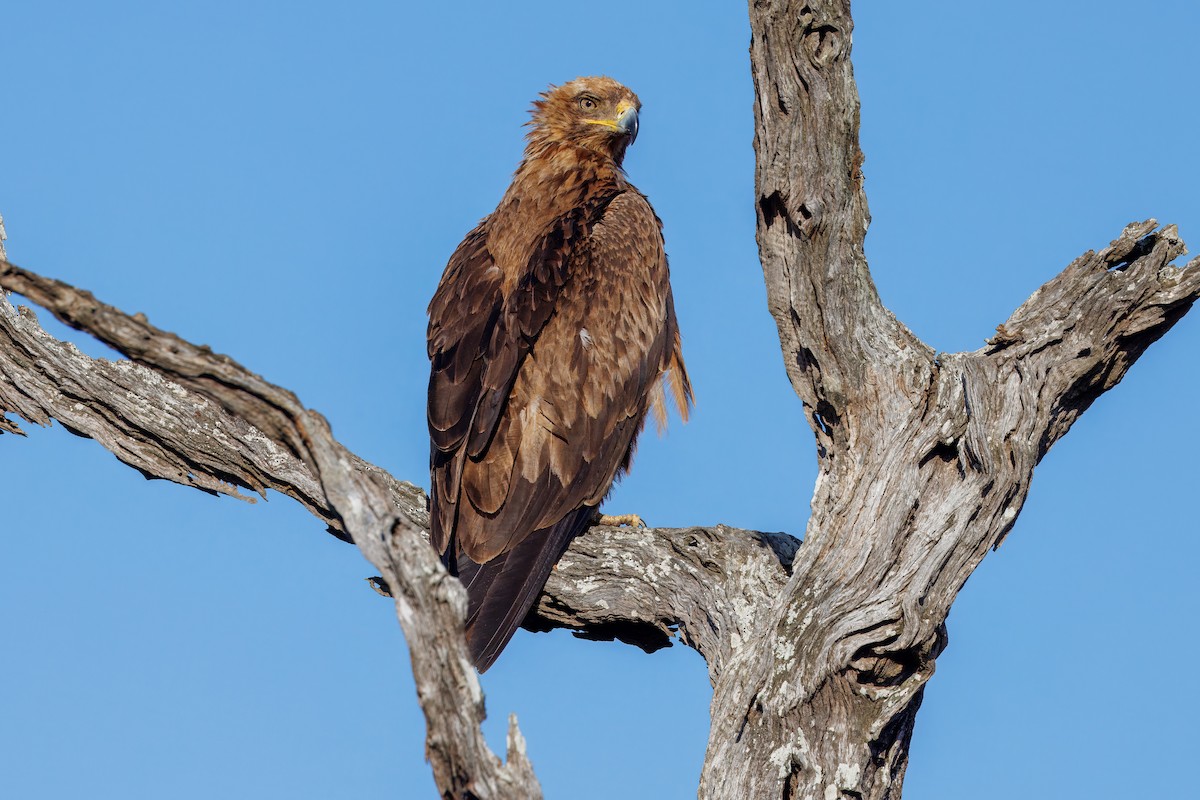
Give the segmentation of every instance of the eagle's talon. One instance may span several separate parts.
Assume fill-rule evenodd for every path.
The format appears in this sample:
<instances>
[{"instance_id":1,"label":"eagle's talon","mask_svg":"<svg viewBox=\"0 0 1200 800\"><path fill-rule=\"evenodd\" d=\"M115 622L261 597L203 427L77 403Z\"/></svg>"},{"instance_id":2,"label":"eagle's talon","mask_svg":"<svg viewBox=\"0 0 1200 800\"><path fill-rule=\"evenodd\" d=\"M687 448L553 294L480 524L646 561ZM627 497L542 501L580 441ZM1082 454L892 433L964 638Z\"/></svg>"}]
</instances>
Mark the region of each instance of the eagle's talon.
<instances>
[{"instance_id":1,"label":"eagle's talon","mask_svg":"<svg viewBox=\"0 0 1200 800\"><path fill-rule=\"evenodd\" d=\"M644 528L648 527L639 515L635 514L610 515L604 514L600 514L597 519L597 524L603 526L609 526L614 527L627 526L639 528Z\"/></svg>"}]
</instances>

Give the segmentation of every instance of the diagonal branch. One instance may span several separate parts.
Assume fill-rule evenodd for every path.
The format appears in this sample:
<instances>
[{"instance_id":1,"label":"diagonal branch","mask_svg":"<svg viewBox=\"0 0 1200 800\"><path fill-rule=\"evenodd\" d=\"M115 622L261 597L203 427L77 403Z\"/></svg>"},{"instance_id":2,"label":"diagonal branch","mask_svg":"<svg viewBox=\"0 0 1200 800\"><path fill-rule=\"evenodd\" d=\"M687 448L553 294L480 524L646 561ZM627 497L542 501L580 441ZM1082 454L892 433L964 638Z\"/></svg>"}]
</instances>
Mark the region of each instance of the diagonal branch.
<instances>
[{"instance_id":1,"label":"diagonal branch","mask_svg":"<svg viewBox=\"0 0 1200 800\"><path fill-rule=\"evenodd\" d=\"M363 552L382 573L395 598L397 615L408 645L419 696L427 723L426 751L443 797L491 799L518 797L540 800L542 795L514 717L510 718L507 764L501 763L487 746L480 727L486 715L482 690L468 653L463 631L467 602L464 587L444 569L434 550L428 545L418 524L399 511L392 501L387 479L379 472L362 471L347 451L333 439L326 421L311 411L299 419L299 429L316 462L324 490L347 530Z\"/></svg>"},{"instance_id":2,"label":"diagonal branch","mask_svg":"<svg viewBox=\"0 0 1200 800\"><path fill-rule=\"evenodd\" d=\"M42 331L32 311L14 308L0 291L0 431L20 432L8 412L43 426L56 419L74 433L92 438L146 476L245 499L238 486L262 494L270 488L297 499L342 538L352 539L389 582L412 657L414 674L428 726L428 752L438 784L448 797L537 797L540 793L514 721L510 727L507 765L488 752L479 731L484 701L460 636L466 600L426 543L428 520L424 493L350 453L333 439L323 418L302 406L293 394L270 384L234 362L96 300L89 293L0 261L0 287L34 295L64 322L95 335L137 361L93 359ZM783 534L761 534L722 527L660 531L596 528L573 543L545 590L538 609L526 622L533 629L568 627L586 638L626 640L650 650L668 645L675 630L707 658L714 679L754 628L753 601L777 594L785 584L799 542ZM246 417L270 426L275 436L260 430Z\"/></svg>"},{"instance_id":3,"label":"diagonal branch","mask_svg":"<svg viewBox=\"0 0 1200 800\"><path fill-rule=\"evenodd\" d=\"M1155 220L1129 224L1120 236L1100 252L1088 251L1042 287L1017 309L988 342L986 357L995 367L997 380L1025 382L1040 386L1036 414L1040 423L1035 440L1039 460L1096 398L1117 384L1141 354L1185 315L1200 294L1200 259L1194 259L1184 268L1172 266L1172 262L1187 251L1174 224L1158 229Z\"/></svg>"},{"instance_id":4,"label":"diagonal branch","mask_svg":"<svg viewBox=\"0 0 1200 800\"><path fill-rule=\"evenodd\" d=\"M311 466L312 459L297 436L294 421L304 408L293 393L266 381L227 356L213 353L207 346L193 344L172 333L153 326L143 314L130 315L97 300L90 292L22 269L6 261L0 261L0 287L22 295L46 309L66 325L88 333L133 361L159 371L181 386L210 399L282 445L293 455Z\"/></svg>"},{"instance_id":5,"label":"diagonal branch","mask_svg":"<svg viewBox=\"0 0 1200 800\"><path fill-rule=\"evenodd\" d=\"M220 484L238 484L260 493L267 487L294 498L327 524L331 532L343 539L340 522L319 491L314 491L313 460L293 421L306 411L296 395L261 378L230 358L151 325L143 314L130 315L98 300L89 292L26 270L5 261L0 261L0 288L21 294L47 309L66 325L88 333L129 358L132 363L146 368L144 372L130 370L145 387L154 375L160 375L187 392L188 401L212 416L214 408L224 411L223 421L251 426L264 441L273 442L279 451L272 456L288 466L277 475L269 471L252 472L224 464L227 474L207 476L203 487L217 492ZM425 497L414 485L394 480L393 491L398 503L410 513L425 509ZM76 369L82 374L105 362L78 356L65 370L69 374ZM178 481L179 471L153 469L144 464L133 464L151 475L191 485L188 480ZM102 406L109 398L102 390L93 399ZM87 425L77 430L103 442ZM363 461L357 460L359 469L378 469ZM52 394L45 399L57 408ZM203 437L207 432L198 429L194 435ZM26 418L46 425L45 419ZM291 475L305 476L293 482Z\"/></svg>"},{"instance_id":6,"label":"diagonal branch","mask_svg":"<svg viewBox=\"0 0 1200 800\"><path fill-rule=\"evenodd\" d=\"M28 421L47 426L53 418L75 434L93 438L124 462L145 474L207 491L247 499L236 490L240 486L262 495L268 487L291 496L324 521L331 521L318 485L305 465L274 441L206 397L187 390L157 372L130 362L93 359L42 331L33 312L24 307L18 312L0 291L0 412L14 412ZM8 421L9 430L17 431L16 423Z\"/></svg>"}]
</instances>

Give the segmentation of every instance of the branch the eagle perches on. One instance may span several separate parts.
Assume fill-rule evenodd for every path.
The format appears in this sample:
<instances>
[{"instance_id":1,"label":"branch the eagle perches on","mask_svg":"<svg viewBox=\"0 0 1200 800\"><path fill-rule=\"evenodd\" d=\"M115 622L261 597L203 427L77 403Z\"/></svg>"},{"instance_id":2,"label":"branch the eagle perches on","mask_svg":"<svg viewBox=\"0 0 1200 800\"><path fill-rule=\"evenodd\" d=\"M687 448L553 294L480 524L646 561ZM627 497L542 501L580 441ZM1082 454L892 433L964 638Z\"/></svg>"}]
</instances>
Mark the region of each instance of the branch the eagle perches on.
<instances>
[{"instance_id":1,"label":"branch the eagle perches on","mask_svg":"<svg viewBox=\"0 0 1200 800\"><path fill-rule=\"evenodd\" d=\"M41 305L66 324L90 334L127 357L129 361L94 360L42 330L32 309L15 307L0 293L0 410L44 426L55 420L73 433L94 439L148 478L161 478L208 492L247 499L239 487L264 496L268 488L297 500L341 539L355 541L389 583L413 657L415 675L434 676L431 687L422 687L430 729L430 756L440 785L459 785L458 775L466 776L478 796L510 797L520 785L531 793L537 782L522 763L519 731L512 727L507 768L491 757L478 730L484 716L482 694L461 639L466 596L427 544L428 515L423 491L354 456L334 440L323 417L303 407L293 394L267 382L232 360L155 327L142 315L128 315L69 285L30 272L0 261L0 286ZM797 541L783 534L757 534L720 527L671 530L597 528L572 546L550 579L531 625L544 629L569 627L587 638L625 640L650 651L668 645L675 632L705 655L714 673L727 655L728 635L741 624L725 593L756 595L781 591ZM492 763L498 794L482 795L479 764ZM718 581L723 563L742 563L742 582ZM22 433L15 421L0 415L4 432Z\"/></svg>"},{"instance_id":2,"label":"branch the eagle perches on","mask_svg":"<svg viewBox=\"0 0 1200 800\"><path fill-rule=\"evenodd\" d=\"M571 628L590 638L620 639L653 651L677 636L704 656L713 686L712 725L700 792L703 798L790 797L899 797L913 721L945 637L945 621L957 592L982 559L1010 530L1025 499L1034 466L1096 397L1116 384L1141 353L1186 313L1200 293L1200 264L1171 266L1184 248L1173 226L1133 223L1104 250L1086 253L1034 293L977 352L936 354L898 321L878 299L863 253L868 214L860 170L858 100L849 58L851 23L848 1L751 3L759 243L771 312L777 321L784 363L817 440L819 471L805 540L716 526L668 530L596 528L571 543L527 625ZM480 732L484 698L461 636L466 596L423 539L428 523L423 492L353 455L334 439L325 420L290 393L221 356L94 299L91 294L0 261L0 284L120 352L128 360L93 359L42 331L33 312L0 298L0 432L20 433L18 418L91 437L141 473L218 494L281 492L303 505L334 534L357 545L391 586L427 723L427 754L443 798L532 798L542 796L521 735L511 723L505 763L489 751Z\"/></svg>"}]
</instances>

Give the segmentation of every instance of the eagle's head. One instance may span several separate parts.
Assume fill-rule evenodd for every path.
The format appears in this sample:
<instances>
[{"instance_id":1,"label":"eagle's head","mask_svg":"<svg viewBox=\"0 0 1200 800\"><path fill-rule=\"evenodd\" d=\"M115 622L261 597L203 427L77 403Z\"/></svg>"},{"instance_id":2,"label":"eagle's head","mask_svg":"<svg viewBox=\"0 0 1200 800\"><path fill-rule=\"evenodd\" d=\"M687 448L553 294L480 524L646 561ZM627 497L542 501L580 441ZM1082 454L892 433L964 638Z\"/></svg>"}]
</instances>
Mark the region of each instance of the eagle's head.
<instances>
[{"instance_id":1,"label":"eagle's head","mask_svg":"<svg viewBox=\"0 0 1200 800\"><path fill-rule=\"evenodd\" d=\"M621 163L626 149L636 138L638 130L638 112L641 105L637 95L620 83L608 77L581 77L546 91L533 104L531 125L532 129L528 135L531 147L550 142L572 143L611 157L617 164Z\"/></svg>"}]
</instances>

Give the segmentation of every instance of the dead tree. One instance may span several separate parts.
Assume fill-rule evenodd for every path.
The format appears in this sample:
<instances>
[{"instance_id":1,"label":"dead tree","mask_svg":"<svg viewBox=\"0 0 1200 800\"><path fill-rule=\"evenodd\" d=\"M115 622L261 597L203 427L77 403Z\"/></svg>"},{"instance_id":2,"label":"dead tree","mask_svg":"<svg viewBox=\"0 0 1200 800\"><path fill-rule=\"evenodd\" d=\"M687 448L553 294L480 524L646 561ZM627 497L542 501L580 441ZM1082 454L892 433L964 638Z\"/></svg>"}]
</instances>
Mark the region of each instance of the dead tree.
<instances>
[{"instance_id":1,"label":"dead tree","mask_svg":"<svg viewBox=\"0 0 1200 800\"><path fill-rule=\"evenodd\" d=\"M982 559L1011 529L1027 495L1033 468L1095 398L1116 384L1142 352L1185 314L1200 293L1200 264L1171 266L1184 249L1173 226L1133 223L1105 249L1084 254L1026 300L979 351L938 355L881 305L862 251L869 215L862 186L857 94L852 73L850 0L751 2L756 123L758 243L784 361L816 439L819 474L803 546L793 537L716 527L669 530L594 529L568 550L528 625L575 629L652 648L675 632L705 658L713 688L711 735L699 793L702 798L897 798L900 794L914 718L945 641L945 622L956 594ZM427 750L439 791L447 798L534 798L541 794L520 733L512 724L506 763L490 753L479 730L485 703L461 636L466 596L425 543L426 501L420 490L357 458L334 439L321 416L241 365L98 301L90 294L2 261L0 284L125 354L125 362L94 361L42 331L33 313L0 297L0 412L42 425L52 420L95 440L143 474L218 493L280 491L303 505L335 534L359 546L392 588L427 721ZM17 420L0 415L0 431L19 432Z\"/></svg>"}]
</instances>

